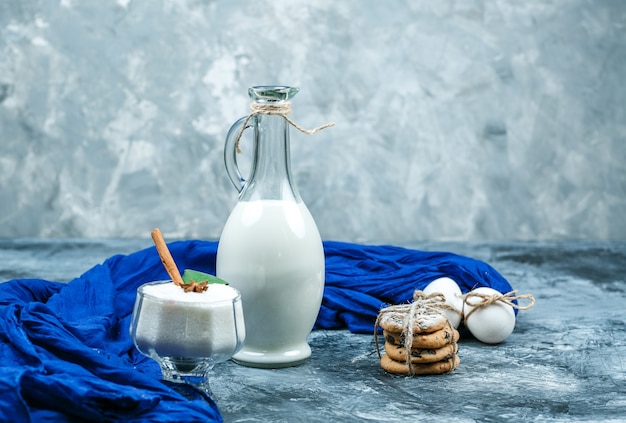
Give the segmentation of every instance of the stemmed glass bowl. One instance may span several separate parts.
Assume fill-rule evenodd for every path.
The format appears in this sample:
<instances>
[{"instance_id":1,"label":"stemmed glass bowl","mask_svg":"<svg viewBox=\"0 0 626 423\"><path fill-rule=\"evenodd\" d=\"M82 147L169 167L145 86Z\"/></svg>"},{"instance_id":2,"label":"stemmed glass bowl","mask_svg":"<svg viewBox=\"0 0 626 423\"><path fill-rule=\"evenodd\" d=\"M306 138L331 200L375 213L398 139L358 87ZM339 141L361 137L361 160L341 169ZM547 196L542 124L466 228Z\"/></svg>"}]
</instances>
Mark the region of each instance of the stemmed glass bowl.
<instances>
[{"instance_id":1,"label":"stemmed glass bowl","mask_svg":"<svg viewBox=\"0 0 626 423\"><path fill-rule=\"evenodd\" d=\"M130 334L136 348L143 354L157 361L162 371L163 379L170 382L187 384L193 386L206 394L211 396L208 375L214 365L228 360L241 349L245 339L245 327L240 294L237 290L227 285L211 284L205 293L185 292L171 281L158 281L144 284L138 288L130 328Z\"/></svg>"}]
</instances>

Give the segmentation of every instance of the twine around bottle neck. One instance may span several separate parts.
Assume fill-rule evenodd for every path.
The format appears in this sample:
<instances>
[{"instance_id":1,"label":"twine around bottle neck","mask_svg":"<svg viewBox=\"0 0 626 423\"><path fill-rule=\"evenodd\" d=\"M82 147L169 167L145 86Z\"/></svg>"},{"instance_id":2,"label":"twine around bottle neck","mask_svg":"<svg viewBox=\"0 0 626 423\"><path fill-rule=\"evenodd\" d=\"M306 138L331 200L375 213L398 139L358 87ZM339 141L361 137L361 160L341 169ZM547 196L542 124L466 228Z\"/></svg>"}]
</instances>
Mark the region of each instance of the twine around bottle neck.
<instances>
[{"instance_id":1,"label":"twine around bottle neck","mask_svg":"<svg viewBox=\"0 0 626 423\"><path fill-rule=\"evenodd\" d=\"M329 127L336 125L332 122L326 124L309 130L302 127L289 118L287 115L291 113L291 102L283 102L278 104L264 103L266 104L253 103L250 105L252 112L248 115L244 121L235 143L235 146L237 153L241 153L240 142L243 132L246 128L250 119L256 115L277 115L282 117L291 125L295 128L304 133L310 135Z\"/></svg>"}]
</instances>

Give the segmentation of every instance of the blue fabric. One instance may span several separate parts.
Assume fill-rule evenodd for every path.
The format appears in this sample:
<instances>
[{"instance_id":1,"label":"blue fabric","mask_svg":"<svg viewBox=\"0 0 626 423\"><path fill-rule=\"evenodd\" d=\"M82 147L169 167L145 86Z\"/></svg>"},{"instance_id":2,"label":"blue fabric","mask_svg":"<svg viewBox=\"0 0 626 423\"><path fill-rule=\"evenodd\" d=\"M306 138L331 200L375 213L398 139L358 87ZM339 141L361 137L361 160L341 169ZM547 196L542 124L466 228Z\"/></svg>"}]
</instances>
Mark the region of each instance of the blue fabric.
<instances>
[{"instance_id":1,"label":"blue fabric","mask_svg":"<svg viewBox=\"0 0 626 423\"><path fill-rule=\"evenodd\" d=\"M372 333L375 320L379 310L386 305L405 303L411 300L414 290L423 289L435 279L446 276L455 280L464 294L477 287L490 287L502 293L513 290L508 281L489 265L481 261L447 252L434 252L420 251L391 246L369 246L332 242L324 243L326 259L326 285L321 309L316 324L316 328L332 329L347 327L354 333Z\"/></svg>"},{"instance_id":2,"label":"blue fabric","mask_svg":"<svg viewBox=\"0 0 626 423\"><path fill-rule=\"evenodd\" d=\"M85 421L166 422L222 421L219 411L212 399L196 394L183 395L160 380L160 369L154 361L141 355L133 346L128 331L137 287L146 282L168 278L154 247L133 254L113 256L67 284L35 279L11 280L0 285L0 421L23 422L81 422ZM315 327L326 329L349 328L352 332L371 334L378 311L384 305L410 301L414 289L421 289L438 277L449 276L458 282L464 292L479 286L490 286L503 293L512 290L507 281L486 263L444 252L424 252L389 246L369 246L325 241L326 267L326 284L322 306ZM205 241L179 241L168 245L181 271L190 268L214 274L217 243Z\"/></svg>"}]
</instances>

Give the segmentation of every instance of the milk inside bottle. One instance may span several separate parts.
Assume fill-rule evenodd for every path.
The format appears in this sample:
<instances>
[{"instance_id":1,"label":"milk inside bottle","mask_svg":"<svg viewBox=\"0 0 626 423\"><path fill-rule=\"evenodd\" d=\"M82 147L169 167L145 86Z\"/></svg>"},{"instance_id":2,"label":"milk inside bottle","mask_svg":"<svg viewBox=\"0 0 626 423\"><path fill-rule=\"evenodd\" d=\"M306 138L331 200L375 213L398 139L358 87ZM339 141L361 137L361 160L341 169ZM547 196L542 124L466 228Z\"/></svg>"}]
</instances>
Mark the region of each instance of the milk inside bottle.
<instances>
[{"instance_id":1,"label":"milk inside bottle","mask_svg":"<svg viewBox=\"0 0 626 423\"><path fill-rule=\"evenodd\" d=\"M321 241L317 228L304 203L275 200L256 200L237 204L227 222L220 239L217 266L219 277L228 279L241 293L248 333L246 343L234 359L244 364L259 367L279 367L298 364L310 357L311 351L307 343L307 337L315 322L322 300L324 277L324 258Z\"/></svg>"}]
</instances>

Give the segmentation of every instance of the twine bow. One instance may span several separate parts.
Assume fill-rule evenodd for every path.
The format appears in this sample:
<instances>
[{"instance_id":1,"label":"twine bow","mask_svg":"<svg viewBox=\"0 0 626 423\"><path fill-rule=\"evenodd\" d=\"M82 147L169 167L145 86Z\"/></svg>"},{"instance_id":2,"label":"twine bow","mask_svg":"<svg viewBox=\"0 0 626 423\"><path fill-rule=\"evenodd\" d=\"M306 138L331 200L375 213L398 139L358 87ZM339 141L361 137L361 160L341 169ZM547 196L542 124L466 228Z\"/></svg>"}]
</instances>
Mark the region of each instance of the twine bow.
<instances>
[{"instance_id":1,"label":"twine bow","mask_svg":"<svg viewBox=\"0 0 626 423\"><path fill-rule=\"evenodd\" d=\"M517 291L513 290L504 294L488 294L478 293L471 291L465 294L463 298L464 303L472 307L473 307L470 311L464 314L465 321L475 311L486 307L499 301L512 307L519 310L527 310L531 308L535 305L535 298L530 294L516 295ZM520 300L527 300L531 303L522 306L514 302ZM468 301L472 298L479 298L476 303Z\"/></svg>"},{"instance_id":2,"label":"twine bow","mask_svg":"<svg viewBox=\"0 0 626 423\"><path fill-rule=\"evenodd\" d=\"M240 142L243 132L247 126L249 121L253 116L261 114L282 116L287 122L300 131L309 135L313 134L326 128L334 126L335 122L331 122L313 129L306 129L300 126L287 116L291 111L291 102L285 102L278 104L264 104L252 103L250 106L252 111L245 119L236 140L235 145L237 153L241 153Z\"/></svg>"}]
</instances>

